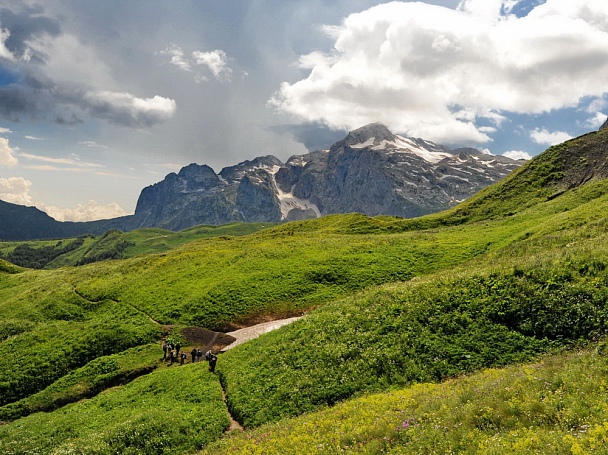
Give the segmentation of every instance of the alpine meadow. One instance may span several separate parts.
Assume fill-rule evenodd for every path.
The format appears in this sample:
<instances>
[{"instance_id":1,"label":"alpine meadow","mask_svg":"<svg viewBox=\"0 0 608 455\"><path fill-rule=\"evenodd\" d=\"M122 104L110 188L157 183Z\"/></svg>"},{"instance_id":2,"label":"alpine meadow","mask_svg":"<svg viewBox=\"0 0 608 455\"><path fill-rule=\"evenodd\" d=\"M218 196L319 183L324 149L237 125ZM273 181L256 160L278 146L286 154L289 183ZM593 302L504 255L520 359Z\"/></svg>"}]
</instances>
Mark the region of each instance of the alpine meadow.
<instances>
[{"instance_id":1,"label":"alpine meadow","mask_svg":"<svg viewBox=\"0 0 608 455\"><path fill-rule=\"evenodd\" d=\"M348 214L284 223L235 224L221 227L202 226L177 233L150 229L50 241L0 243L0 448L2 454L399 454L608 454L608 128L554 146L494 184L449 211L413 219ZM202 345L188 335L197 330L223 332L292 316L300 319L219 354L215 372L204 362L187 361L182 365L161 359L163 340L176 339L185 353Z\"/></svg>"}]
</instances>

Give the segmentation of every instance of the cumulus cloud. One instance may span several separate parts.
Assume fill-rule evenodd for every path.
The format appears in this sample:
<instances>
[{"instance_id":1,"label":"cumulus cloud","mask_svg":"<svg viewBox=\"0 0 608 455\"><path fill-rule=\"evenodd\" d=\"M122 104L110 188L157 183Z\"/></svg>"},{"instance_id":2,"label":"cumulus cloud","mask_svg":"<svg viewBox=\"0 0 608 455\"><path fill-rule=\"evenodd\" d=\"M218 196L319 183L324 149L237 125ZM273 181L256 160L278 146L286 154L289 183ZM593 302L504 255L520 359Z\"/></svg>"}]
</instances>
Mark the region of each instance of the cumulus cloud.
<instances>
[{"instance_id":1,"label":"cumulus cloud","mask_svg":"<svg viewBox=\"0 0 608 455\"><path fill-rule=\"evenodd\" d=\"M37 208L45 212L57 221L70 221L79 222L92 221L102 219L108 219L128 215L117 203L112 203L104 205L99 204L94 200L90 200L85 204L80 204L74 209L59 208L54 206L49 206L42 203L37 204Z\"/></svg>"},{"instance_id":2,"label":"cumulus cloud","mask_svg":"<svg viewBox=\"0 0 608 455\"><path fill-rule=\"evenodd\" d=\"M0 70L15 77L13 83L0 85L0 116L11 121L19 121L24 117L48 120L56 123L71 125L82 123L82 114L87 112L90 116L128 127L147 127L164 122L173 116L176 110L175 100L158 95L145 98L121 91L101 89L107 87L113 88L116 84L107 66L91 45L84 44L74 36L63 32L58 21L44 16L43 8L21 5L21 11L15 12L6 8L0 9Z\"/></svg>"},{"instance_id":3,"label":"cumulus cloud","mask_svg":"<svg viewBox=\"0 0 608 455\"><path fill-rule=\"evenodd\" d=\"M158 52L163 55L167 55L171 58L170 63L174 65L180 69L184 71L191 71L191 62L184 57L184 51L180 47L173 43L163 51Z\"/></svg>"},{"instance_id":4,"label":"cumulus cloud","mask_svg":"<svg viewBox=\"0 0 608 455\"><path fill-rule=\"evenodd\" d=\"M584 126L588 128L596 129L603 125L606 121L607 121L608 117L607 115L601 112L596 112L593 116L588 119L587 120L583 125Z\"/></svg>"},{"instance_id":5,"label":"cumulus cloud","mask_svg":"<svg viewBox=\"0 0 608 455\"><path fill-rule=\"evenodd\" d=\"M128 126L151 126L155 124L163 122L171 118L176 113L176 104L175 100L158 96L151 98L138 98L131 94L127 93L104 91L91 91L84 94L82 107L88 110L94 117L103 118L113 123Z\"/></svg>"},{"instance_id":6,"label":"cumulus cloud","mask_svg":"<svg viewBox=\"0 0 608 455\"><path fill-rule=\"evenodd\" d=\"M85 204L78 204L75 209L64 208L48 205L40 201L34 202L30 191L32 187L32 182L21 177L12 177L8 178L0 178L0 200L11 203L28 206L34 206L43 211L56 220L61 221L71 221L80 222L114 218L127 215L124 209L116 203L105 204L99 204L94 200L90 200Z\"/></svg>"},{"instance_id":7,"label":"cumulus cloud","mask_svg":"<svg viewBox=\"0 0 608 455\"><path fill-rule=\"evenodd\" d=\"M194 73L196 83L209 80L207 76L193 67L198 66L202 66L210 72L216 80L223 82L230 82L232 79L233 71L228 65L229 58L223 50L203 51L198 50L191 53L191 58L186 57L182 48L173 43L158 54L170 56L170 63L183 71Z\"/></svg>"},{"instance_id":8,"label":"cumulus cloud","mask_svg":"<svg viewBox=\"0 0 608 455\"><path fill-rule=\"evenodd\" d=\"M27 73L26 70L20 85L8 85L0 87L0 116L16 122L23 116L49 119L55 123L66 124L81 123L80 115L85 111L92 117L102 119L114 124L133 128L148 127L164 122L173 117L176 111L176 104L175 100L157 95L151 98L141 98L129 93L90 89L78 84L56 82L41 74ZM39 139L29 135L27 139Z\"/></svg>"},{"instance_id":9,"label":"cumulus cloud","mask_svg":"<svg viewBox=\"0 0 608 455\"><path fill-rule=\"evenodd\" d=\"M15 155L15 151L10 147L8 139L0 137L0 166L4 166L11 167L15 166L19 163Z\"/></svg>"},{"instance_id":10,"label":"cumulus cloud","mask_svg":"<svg viewBox=\"0 0 608 455\"><path fill-rule=\"evenodd\" d=\"M11 203L32 206L32 199L29 193L32 183L32 182L21 177L11 177L9 178L0 178L0 200Z\"/></svg>"},{"instance_id":11,"label":"cumulus cloud","mask_svg":"<svg viewBox=\"0 0 608 455\"><path fill-rule=\"evenodd\" d=\"M550 132L545 129L535 128L530 134L530 136L534 142L543 145L554 145L559 144L573 138L571 135L565 132L559 131L554 132Z\"/></svg>"},{"instance_id":12,"label":"cumulus cloud","mask_svg":"<svg viewBox=\"0 0 608 455\"><path fill-rule=\"evenodd\" d=\"M207 52L196 51L191 54L195 60L196 64L206 66L219 81L230 81L232 76L232 70L227 65L227 56L225 52L221 50L216 50Z\"/></svg>"},{"instance_id":13,"label":"cumulus cloud","mask_svg":"<svg viewBox=\"0 0 608 455\"><path fill-rule=\"evenodd\" d=\"M418 2L394 2L379 5L362 12L348 16L339 27L326 27L334 42L334 48L330 53L315 52L302 56L297 64L309 75L294 83L284 82L268 103L280 111L309 122L322 122L333 128L352 129L374 121L384 122L392 130L445 143L483 143L491 140L488 120L498 128L505 112L530 114L577 106L584 97L601 97L608 89L608 5L605 0L549 0L532 8L525 17L509 13L522 2L494 0L464 0L456 10Z\"/></svg>"},{"instance_id":14,"label":"cumulus cloud","mask_svg":"<svg viewBox=\"0 0 608 455\"><path fill-rule=\"evenodd\" d=\"M504 154L502 155L515 160L528 160L532 159L532 157L529 153L522 151L510 151L503 153Z\"/></svg>"}]
</instances>

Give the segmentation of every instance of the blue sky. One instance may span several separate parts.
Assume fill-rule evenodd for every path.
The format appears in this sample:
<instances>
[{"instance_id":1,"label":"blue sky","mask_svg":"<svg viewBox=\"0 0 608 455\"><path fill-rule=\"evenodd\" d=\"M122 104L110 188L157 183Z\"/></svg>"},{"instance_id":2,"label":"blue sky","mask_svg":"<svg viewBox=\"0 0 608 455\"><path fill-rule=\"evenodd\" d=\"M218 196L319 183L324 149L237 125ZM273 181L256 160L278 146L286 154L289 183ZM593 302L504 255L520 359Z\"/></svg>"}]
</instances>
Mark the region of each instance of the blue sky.
<instances>
[{"instance_id":1,"label":"blue sky","mask_svg":"<svg viewBox=\"0 0 608 455\"><path fill-rule=\"evenodd\" d=\"M42 208L57 219L82 221L133 213L140 190L191 163L206 164L217 170L260 155L272 154L281 159L331 145L348 131L378 120L395 132L454 146L474 146L498 155L535 156L549 146L598 128L608 114L608 3L604 0L451 0L384 2L365 0L182 0L178 2L105 0L0 0L0 200Z\"/></svg>"}]
</instances>

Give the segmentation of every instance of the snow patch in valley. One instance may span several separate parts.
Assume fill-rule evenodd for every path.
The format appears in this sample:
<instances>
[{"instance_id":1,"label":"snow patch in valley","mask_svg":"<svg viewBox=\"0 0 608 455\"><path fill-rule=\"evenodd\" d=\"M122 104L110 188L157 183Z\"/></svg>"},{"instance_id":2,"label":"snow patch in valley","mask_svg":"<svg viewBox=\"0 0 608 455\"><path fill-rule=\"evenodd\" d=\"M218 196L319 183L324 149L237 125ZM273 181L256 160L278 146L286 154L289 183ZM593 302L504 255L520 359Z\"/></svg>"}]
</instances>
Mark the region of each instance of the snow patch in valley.
<instances>
[{"instance_id":1,"label":"snow patch in valley","mask_svg":"<svg viewBox=\"0 0 608 455\"><path fill-rule=\"evenodd\" d=\"M294 196L291 192L284 192L277 185L275 179L274 184L277 193L276 193L280 203L281 217L282 221L286 219L289 212L294 208L304 210L312 209L315 213L317 218L321 217L321 213L317 206L306 199L302 199ZM281 167L276 165L269 171L274 180L276 174Z\"/></svg>"}]
</instances>

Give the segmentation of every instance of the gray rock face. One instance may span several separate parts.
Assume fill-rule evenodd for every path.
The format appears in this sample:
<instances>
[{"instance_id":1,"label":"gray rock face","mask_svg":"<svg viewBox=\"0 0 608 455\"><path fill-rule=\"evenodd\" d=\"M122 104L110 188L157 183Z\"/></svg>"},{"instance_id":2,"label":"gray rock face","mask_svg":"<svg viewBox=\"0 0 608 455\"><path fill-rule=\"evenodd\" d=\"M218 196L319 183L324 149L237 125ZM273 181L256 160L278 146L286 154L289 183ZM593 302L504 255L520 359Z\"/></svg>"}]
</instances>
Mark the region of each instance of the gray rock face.
<instances>
[{"instance_id":1,"label":"gray rock face","mask_svg":"<svg viewBox=\"0 0 608 455\"><path fill-rule=\"evenodd\" d=\"M200 224L218 225L238 221L263 221L299 220L331 214L358 212L373 216L384 214L405 217L416 217L450 208L485 187L504 177L525 162L482 153L475 149L465 148L455 150L421 139L403 137L392 133L383 125L375 123L353 131L329 149L292 157L285 163L270 155L225 168L217 175L210 167L193 164L183 168L178 174L169 174L163 181L144 189L140 195L130 228L154 226L177 230Z\"/></svg>"},{"instance_id":2,"label":"gray rock face","mask_svg":"<svg viewBox=\"0 0 608 455\"><path fill-rule=\"evenodd\" d=\"M600 130L607 129L608 127L608 118L602 125L599 129Z\"/></svg>"}]
</instances>

